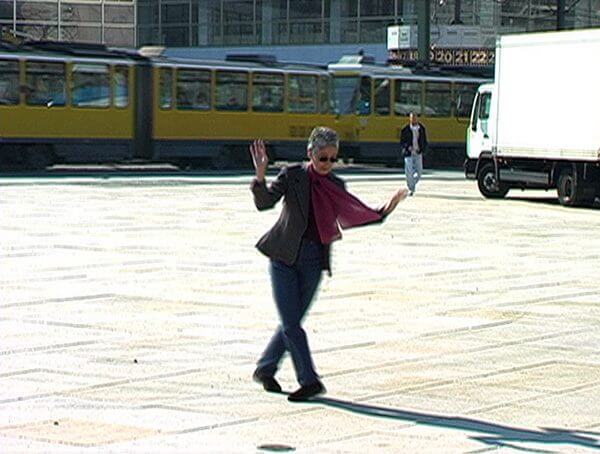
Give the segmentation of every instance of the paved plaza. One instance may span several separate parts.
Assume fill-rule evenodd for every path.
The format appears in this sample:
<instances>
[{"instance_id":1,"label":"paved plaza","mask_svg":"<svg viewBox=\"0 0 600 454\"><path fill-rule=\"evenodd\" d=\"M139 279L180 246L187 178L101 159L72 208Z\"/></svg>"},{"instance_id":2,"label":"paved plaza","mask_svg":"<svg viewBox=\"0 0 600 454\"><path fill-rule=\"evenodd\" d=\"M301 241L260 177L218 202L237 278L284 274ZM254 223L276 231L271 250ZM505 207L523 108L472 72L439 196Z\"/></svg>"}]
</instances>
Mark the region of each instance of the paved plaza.
<instances>
[{"instance_id":1,"label":"paved plaza","mask_svg":"<svg viewBox=\"0 0 600 454\"><path fill-rule=\"evenodd\" d=\"M568 209L556 204L555 193L511 191L505 200L482 199L474 181L465 181L460 172L428 171L415 196L408 198L384 224L345 231L343 240L333 245L333 278L326 277L305 325L314 359L328 393L311 403L289 403L284 395L267 393L250 380L255 362L277 324L266 259L255 250L254 243L274 222L280 209L256 212L249 189L250 176L186 175L19 178L0 178L0 452L172 452L245 453L287 451L318 453L513 452L598 452L600 445L600 212L596 209ZM383 201L405 180L399 172L351 172L345 175L349 189L373 206ZM287 392L297 388L290 360L286 358L278 377Z\"/></svg>"}]
</instances>

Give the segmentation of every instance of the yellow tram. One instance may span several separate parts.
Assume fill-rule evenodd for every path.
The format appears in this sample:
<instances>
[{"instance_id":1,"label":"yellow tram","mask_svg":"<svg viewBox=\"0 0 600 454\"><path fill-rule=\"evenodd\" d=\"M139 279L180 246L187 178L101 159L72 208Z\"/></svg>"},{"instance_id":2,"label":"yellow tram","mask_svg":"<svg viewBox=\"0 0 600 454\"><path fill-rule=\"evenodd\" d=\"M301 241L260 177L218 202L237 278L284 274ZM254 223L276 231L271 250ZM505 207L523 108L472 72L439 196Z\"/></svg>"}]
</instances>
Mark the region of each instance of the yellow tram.
<instances>
[{"instance_id":1,"label":"yellow tram","mask_svg":"<svg viewBox=\"0 0 600 454\"><path fill-rule=\"evenodd\" d=\"M271 160L301 160L305 155L306 138L315 125L331 126L340 133L342 158L359 161L394 163L398 158L399 132L409 111L418 111L429 132L434 158L431 162L460 164L464 155L466 120L477 86L485 80L443 74L419 73L403 68L389 68L346 59L326 67L281 63L266 57L233 56L223 61L176 59L95 45L42 42L17 46L0 44L0 168L42 168L55 163L90 163L135 160L169 162L182 166L207 166L218 168L250 166L247 144L257 136L266 140Z\"/></svg>"},{"instance_id":2,"label":"yellow tram","mask_svg":"<svg viewBox=\"0 0 600 454\"><path fill-rule=\"evenodd\" d=\"M425 71L402 67L390 67L364 63L362 56L349 56L327 66L332 76L334 110L342 116L349 116L355 127L354 140L357 144L351 152L355 159L368 162L392 162L399 157L398 146L401 129L406 125L409 112L418 113L427 130L431 148L425 160L434 165L456 165L464 162L466 130L472 104L479 85L486 83L487 79L434 70Z\"/></svg>"}]
</instances>

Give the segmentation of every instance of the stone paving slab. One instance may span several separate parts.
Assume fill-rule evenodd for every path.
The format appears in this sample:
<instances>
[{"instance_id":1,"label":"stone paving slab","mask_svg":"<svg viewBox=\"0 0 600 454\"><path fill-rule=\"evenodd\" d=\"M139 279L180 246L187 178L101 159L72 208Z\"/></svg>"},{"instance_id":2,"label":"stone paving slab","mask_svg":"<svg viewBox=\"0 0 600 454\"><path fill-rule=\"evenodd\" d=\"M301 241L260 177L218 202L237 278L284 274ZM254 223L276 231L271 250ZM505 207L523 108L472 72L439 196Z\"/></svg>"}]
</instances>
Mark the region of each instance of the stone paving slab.
<instances>
[{"instance_id":1,"label":"stone paving slab","mask_svg":"<svg viewBox=\"0 0 600 454\"><path fill-rule=\"evenodd\" d=\"M598 209L563 209L549 192L511 192L506 200L485 200L460 173L428 171L415 196L405 201L383 225L344 232L344 240L334 245L333 278L326 277L305 325L316 363L329 393L309 404L290 404L283 395L264 393L250 378L256 360L277 323L267 275L267 261L253 247L258 237L274 222L280 210L258 213L252 205L248 176L192 176L45 178L5 178L0 181L0 452L263 452L287 448L300 452L482 452L490 450L545 452L598 452L600 448L600 309ZM379 204L404 180L392 173L347 173L348 187L371 205ZM277 375L287 391L297 387L288 358Z\"/></svg>"}]
</instances>

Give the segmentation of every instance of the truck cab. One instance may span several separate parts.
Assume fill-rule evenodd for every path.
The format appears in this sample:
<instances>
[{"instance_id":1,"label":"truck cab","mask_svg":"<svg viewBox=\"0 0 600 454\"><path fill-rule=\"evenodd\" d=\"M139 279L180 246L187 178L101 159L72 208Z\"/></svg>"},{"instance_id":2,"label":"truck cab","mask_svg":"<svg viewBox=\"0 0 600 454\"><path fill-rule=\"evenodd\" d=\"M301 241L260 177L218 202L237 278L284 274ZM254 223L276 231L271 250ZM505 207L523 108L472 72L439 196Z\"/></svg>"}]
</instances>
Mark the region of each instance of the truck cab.
<instances>
[{"instance_id":1,"label":"truck cab","mask_svg":"<svg viewBox=\"0 0 600 454\"><path fill-rule=\"evenodd\" d=\"M494 84L483 84L478 89L473 105L468 129L467 130L467 158L464 165L466 179L477 179L478 162L483 159L492 157L493 131L495 124L493 116L492 102L494 94Z\"/></svg>"}]
</instances>

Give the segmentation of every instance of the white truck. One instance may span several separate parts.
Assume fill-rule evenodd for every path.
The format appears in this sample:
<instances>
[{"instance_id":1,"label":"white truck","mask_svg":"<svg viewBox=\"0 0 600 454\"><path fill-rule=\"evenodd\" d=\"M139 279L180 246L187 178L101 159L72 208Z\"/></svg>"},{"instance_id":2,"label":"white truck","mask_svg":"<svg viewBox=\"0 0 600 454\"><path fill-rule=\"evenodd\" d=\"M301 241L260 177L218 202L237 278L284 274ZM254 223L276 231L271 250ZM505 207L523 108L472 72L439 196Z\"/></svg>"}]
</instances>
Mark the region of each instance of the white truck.
<instances>
[{"instance_id":1,"label":"white truck","mask_svg":"<svg viewBox=\"0 0 600 454\"><path fill-rule=\"evenodd\" d=\"M473 107L467 135L467 159L465 163L466 178L477 179L480 192L487 198L502 198L512 188L556 188L560 203L568 206L592 204L600 192L600 29L512 35L503 36L497 39L495 75L494 83L480 86Z\"/></svg>"}]
</instances>

